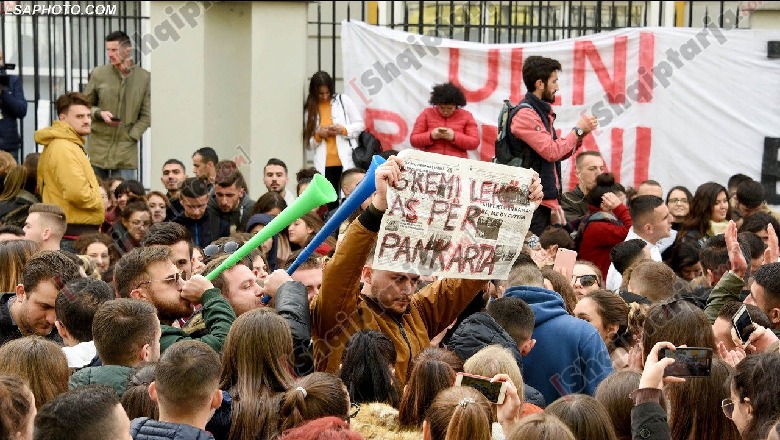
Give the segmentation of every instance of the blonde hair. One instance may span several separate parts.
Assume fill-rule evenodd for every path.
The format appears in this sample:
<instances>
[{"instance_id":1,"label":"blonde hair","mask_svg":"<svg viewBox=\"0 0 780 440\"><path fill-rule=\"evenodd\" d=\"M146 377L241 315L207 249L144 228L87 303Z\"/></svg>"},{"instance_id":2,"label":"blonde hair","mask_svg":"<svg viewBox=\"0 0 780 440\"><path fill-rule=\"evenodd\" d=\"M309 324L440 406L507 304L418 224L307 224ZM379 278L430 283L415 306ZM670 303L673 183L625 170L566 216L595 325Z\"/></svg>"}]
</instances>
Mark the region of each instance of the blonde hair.
<instances>
[{"instance_id":1,"label":"blonde hair","mask_svg":"<svg viewBox=\"0 0 780 440\"><path fill-rule=\"evenodd\" d=\"M430 431L430 439L435 440L491 440L491 427L493 420L493 412L489 402L480 392L470 387L458 386L440 391L426 413L425 420Z\"/></svg>"},{"instance_id":2,"label":"blonde hair","mask_svg":"<svg viewBox=\"0 0 780 440\"><path fill-rule=\"evenodd\" d=\"M19 164L16 160L11 154L6 151L0 150L0 174L6 174L13 166Z\"/></svg>"},{"instance_id":3,"label":"blonde hair","mask_svg":"<svg viewBox=\"0 0 780 440\"><path fill-rule=\"evenodd\" d=\"M520 422L514 430L506 438L506 440L576 440L574 436L567 426L559 419L555 416L544 412L525 416Z\"/></svg>"},{"instance_id":4,"label":"blonde hair","mask_svg":"<svg viewBox=\"0 0 780 440\"><path fill-rule=\"evenodd\" d=\"M84 255L77 255L81 262L80 266L81 265L84 269L84 271L88 278L98 280L102 279L100 274L94 261L91 257Z\"/></svg>"},{"instance_id":5,"label":"blonde hair","mask_svg":"<svg viewBox=\"0 0 780 440\"><path fill-rule=\"evenodd\" d=\"M53 342L38 336L29 336L8 342L0 348L0 359L4 359L0 367L0 374L14 375L27 381L35 399L35 404L38 409L58 395L68 391L68 382L70 374L66 358L61 348Z\"/></svg>"},{"instance_id":6,"label":"blonde hair","mask_svg":"<svg viewBox=\"0 0 780 440\"><path fill-rule=\"evenodd\" d=\"M497 374L507 374L510 378L513 384L518 390L518 394L522 397L522 392L524 385L522 374L516 360L509 349L498 345L491 345L482 349L468 359L464 365L464 372L467 373L491 378Z\"/></svg>"}]
</instances>

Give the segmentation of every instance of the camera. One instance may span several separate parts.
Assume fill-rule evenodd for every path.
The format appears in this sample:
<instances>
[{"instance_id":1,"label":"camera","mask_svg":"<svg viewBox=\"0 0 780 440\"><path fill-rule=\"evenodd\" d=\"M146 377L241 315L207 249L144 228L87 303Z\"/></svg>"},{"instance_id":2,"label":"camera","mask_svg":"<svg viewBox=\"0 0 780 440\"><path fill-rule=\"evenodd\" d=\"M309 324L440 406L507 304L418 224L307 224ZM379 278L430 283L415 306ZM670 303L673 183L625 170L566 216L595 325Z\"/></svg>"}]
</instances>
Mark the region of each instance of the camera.
<instances>
[{"instance_id":1,"label":"camera","mask_svg":"<svg viewBox=\"0 0 780 440\"><path fill-rule=\"evenodd\" d=\"M5 63L7 64L0 65L0 88L8 88L10 84L10 75L4 73L8 70L14 70L17 66L14 64Z\"/></svg>"}]
</instances>

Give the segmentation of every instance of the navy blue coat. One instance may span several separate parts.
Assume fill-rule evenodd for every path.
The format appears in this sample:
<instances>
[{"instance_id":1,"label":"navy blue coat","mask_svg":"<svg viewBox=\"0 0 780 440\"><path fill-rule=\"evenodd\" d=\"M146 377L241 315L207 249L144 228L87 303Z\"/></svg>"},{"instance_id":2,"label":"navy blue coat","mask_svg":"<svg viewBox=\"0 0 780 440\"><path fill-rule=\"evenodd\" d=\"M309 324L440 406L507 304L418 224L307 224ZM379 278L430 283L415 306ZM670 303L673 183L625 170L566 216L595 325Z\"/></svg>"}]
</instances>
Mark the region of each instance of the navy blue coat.
<instances>
[{"instance_id":1,"label":"navy blue coat","mask_svg":"<svg viewBox=\"0 0 780 440\"><path fill-rule=\"evenodd\" d=\"M18 149L21 145L21 141L18 124L19 120L25 117L27 112L27 101L25 100L22 82L20 78L15 75L10 75L9 87L4 89L0 93L0 109L3 117L0 121L0 149L8 151ZM0 71L0 75L6 72Z\"/></svg>"}]
</instances>

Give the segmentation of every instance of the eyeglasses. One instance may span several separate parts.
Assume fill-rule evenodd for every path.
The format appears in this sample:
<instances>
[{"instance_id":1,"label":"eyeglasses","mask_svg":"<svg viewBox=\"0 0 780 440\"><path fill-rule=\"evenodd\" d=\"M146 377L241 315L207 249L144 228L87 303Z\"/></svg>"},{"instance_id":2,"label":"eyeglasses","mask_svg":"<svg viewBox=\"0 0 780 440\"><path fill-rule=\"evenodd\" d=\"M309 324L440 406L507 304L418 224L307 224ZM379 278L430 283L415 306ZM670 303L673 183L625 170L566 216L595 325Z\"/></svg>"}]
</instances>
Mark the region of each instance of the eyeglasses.
<instances>
[{"instance_id":1,"label":"eyeglasses","mask_svg":"<svg viewBox=\"0 0 780 440\"><path fill-rule=\"evenodd\" d=\"M724 414L727 418L732 419L732 417L735 405L731 398L726 398L722 400L722 402L721 407Z\"/></svg>"},{"instance_id":2,"label":"eyeglasses","mask_svg":"<svg viewBox=\"0 0 780 440\"><path fill-rule=\"evenodd\" d=\"M356 417L358 414L360 410L360 406L358 403L352 402L350 408L349 414L348 415L348 419L352 419Z\"/></svg>"},{"instance_id":3,"label":"eyeglasses","mask_svg":"<svg viewBox=\"0 0 780 440\"><path fill-rule=\"evenodd\" d=\"M575 284L579 281L580 285L584 287L588 287L592 286L597 283L598 279L596 275L583 275L579 276L573 276L573 284Z\"/></svg>"},{"instance_id":4,"label":"eyeglasses","mask_svg":"<svg viewBox=\"0 0 780 440\"><path fill-rule=\"evenodd\" d=\"M684 204L688 204L688 202L687 198L670 198L668 202L670 204L674 204L679 203Z\"/></svg>"},{"instance_id":5,"label":"eyeglasses","mask_svg":"<svg viewBox=\"0 0 780 440\"><path fill-rule=\"evenodd\" d=\"M206 258L210 258L217 254L222 249L225 253L230 254L236 251L239 247L239 243L234 241L230 241L223 244L211 244L207 246L203 249L203 253Z\"/></svg>"},{"instance_id":6,"label":"eyeglasses","mask_svg":"<svg viewBox=\"0 0 780 440\"><path fill-rule=\"evenodd\" d=\"M178 283L186 280L180 271L166 278L161 280L150 280L144 281L138 284L135 288L138 288L143 285L148 283L152 283L153 281L157 281L174 286L178 285Z\"/></svg>"}]
</instances>

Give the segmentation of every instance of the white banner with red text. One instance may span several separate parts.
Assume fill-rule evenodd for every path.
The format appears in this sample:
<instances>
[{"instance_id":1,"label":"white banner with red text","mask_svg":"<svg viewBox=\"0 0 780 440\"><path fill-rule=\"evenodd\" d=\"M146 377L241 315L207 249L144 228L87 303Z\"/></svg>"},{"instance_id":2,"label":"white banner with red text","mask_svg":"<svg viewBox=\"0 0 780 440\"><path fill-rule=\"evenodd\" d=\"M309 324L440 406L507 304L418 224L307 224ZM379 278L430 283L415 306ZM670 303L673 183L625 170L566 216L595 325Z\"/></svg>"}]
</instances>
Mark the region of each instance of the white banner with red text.
<instances>
[{"instance_id":1,"label":"white banner with red text","mask_svg":"<svg viewBox=\"0 0 780 440\"><path fill-rule=\"evenodd\" d=\"M581 150L600 150L607 168L628 188L646 179L658 180L666 190L675 185L684 185L693 191L702 183L712 180L725 185L729 176L740 171L757 180L777 167L778 158L767 139L780 138L780 59L767 58L767 41L780 39L780 31L731 30L713 25L700 28L629 28L571 39L540 43L506 44L482 44L409 33L358 22L343 22L342 33L344 93L352 97L365 116L366 127L380 139L385 149L410 149L409 137L417 116L427 107L433 85L450 81L463 88L468 102L464 108L472 113L479 126L481 145L469 154L472 159L492 160L498 115L505 98L517 104L527 92L522 80L523 59L535 54L560 60L559 88L553 108L557 115L556 128L565 137L583 114L591 113L599 119L599 129L586 137ZM576 185L573 160L563 162L564 189ZM765 176L764 182L774 185L773 176Z\"/></svg>"}]
</instances>

